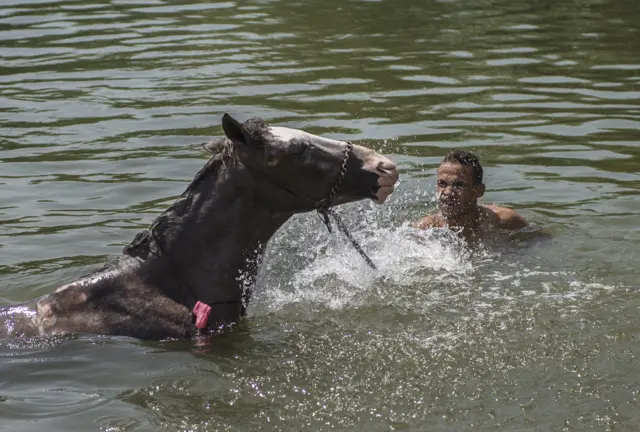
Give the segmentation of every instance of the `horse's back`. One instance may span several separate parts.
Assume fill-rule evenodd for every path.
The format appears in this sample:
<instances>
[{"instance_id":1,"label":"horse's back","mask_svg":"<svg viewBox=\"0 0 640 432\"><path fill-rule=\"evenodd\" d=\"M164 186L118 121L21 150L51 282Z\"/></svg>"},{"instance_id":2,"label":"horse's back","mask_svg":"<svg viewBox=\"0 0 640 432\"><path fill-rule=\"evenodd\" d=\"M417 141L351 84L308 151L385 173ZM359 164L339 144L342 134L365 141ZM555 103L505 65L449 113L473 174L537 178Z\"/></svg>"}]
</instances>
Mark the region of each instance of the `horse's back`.
<instances>
[{"instance_id":1,"label":"horse's back","mask_svg":"<svg viewBox=\"0 0 640 432\"><path fill-rule=\"evenodd\" d=\"M0 307L0 339L20 337L33 337L39 334L35 319L37 315L37 311L35 305L37 300L32 300L28 302Z\"/></svg>"}]
</instances>

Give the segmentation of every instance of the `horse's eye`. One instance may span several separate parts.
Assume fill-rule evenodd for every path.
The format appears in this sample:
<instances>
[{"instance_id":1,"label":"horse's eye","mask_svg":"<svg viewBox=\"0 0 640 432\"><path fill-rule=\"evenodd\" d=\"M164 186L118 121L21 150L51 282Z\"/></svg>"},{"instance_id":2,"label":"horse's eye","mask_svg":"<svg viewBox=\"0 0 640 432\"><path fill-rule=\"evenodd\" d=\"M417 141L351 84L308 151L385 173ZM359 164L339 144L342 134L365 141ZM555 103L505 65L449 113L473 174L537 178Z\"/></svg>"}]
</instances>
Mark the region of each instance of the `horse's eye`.
<instances>
[{"instance_id":1,"label":"horse's eye","mask_svg":"<svg viewBox=\"0 0 640 432\"><path fill-rule=\"evenodd\" d=\"M301 141L299 142L291 143L291 144L288 149L287 154L290 156L302 155L303 154L309 149L309 145L306 143Z\"/></svg>"}]
</instances>

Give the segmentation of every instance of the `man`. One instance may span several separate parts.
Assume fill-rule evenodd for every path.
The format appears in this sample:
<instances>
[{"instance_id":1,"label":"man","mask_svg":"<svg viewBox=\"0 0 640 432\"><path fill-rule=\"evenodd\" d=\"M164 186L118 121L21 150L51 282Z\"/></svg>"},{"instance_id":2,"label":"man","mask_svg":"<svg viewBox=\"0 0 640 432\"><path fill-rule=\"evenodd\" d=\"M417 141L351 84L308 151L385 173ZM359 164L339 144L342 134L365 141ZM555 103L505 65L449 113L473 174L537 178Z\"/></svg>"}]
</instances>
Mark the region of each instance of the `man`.
<instances>
[{"instance_id":1,"label":"man","mask_svg":"<svg viewBox=\"0 0 640 432\"><path fill-rule=\"evenodd\" d=\"M478 159L473 153L461 150L454 149L445 156L440 165L437 174L437 196L440 213L429 215L414 223L412 227L424 229L432 227L446 227L461 233L463 237L469 241L477 240L492 232L500 230L517 230L528 226L527 221L513 210L504 207L479 205L477 201L483 196L485 189L483 182L483 169Z\"/></svg>"}]
</instances>

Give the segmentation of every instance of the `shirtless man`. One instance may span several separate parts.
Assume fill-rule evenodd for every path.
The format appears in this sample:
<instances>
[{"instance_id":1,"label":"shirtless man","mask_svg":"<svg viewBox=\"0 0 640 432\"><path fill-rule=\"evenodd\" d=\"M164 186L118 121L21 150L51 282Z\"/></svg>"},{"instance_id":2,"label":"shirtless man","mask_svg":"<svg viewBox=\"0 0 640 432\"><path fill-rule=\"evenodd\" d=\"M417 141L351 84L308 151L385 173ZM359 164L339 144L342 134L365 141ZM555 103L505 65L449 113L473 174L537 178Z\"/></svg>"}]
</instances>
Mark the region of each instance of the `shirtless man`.
<instances>
[{"instance_id":1,"label":"shirtless man","mask_svg":"<svg viewBox=\"0 0 640 432\"><path fill-rule=\"evenodd\" d=\"M478 159L473 153L461 150L453 150L445 156L440 165L437 174L437 195L440 212L435 214L429 215L414 223L413 227L423 229L434 227L446 227L458 232L469 242L483 237L490 232L516 230L527 227L528 223L523 217L512 210L504 207L479 205L476 201L483 196L485 189L483 182L483 169Z\"/></svg>"}]
</instances>

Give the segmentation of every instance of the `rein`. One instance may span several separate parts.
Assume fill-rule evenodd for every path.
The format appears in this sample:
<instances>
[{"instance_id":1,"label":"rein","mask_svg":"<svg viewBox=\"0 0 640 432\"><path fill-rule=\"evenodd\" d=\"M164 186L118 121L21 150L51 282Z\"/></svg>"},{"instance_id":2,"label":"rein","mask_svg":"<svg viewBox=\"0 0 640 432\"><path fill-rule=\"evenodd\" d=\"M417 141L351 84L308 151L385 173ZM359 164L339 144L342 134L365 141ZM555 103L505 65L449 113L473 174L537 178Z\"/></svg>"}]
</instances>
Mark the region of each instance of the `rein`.
<instances>
[{"instance_id":1,"label":"rein","mask_svg":"<svg viewBox=\"0 0 640 432\"><path fill-rule=\"evenodd\" d=\"M317 208L318 213L320 213L323 217L323 222L326 226L330 234L332 231L329 219L329 215L333 217L339 229L349 240L353 246L359 253L371 268L375 270L378 269L372 261L364 251L357 241L356 241L348 230L344 223L334 211L330 208Z\"/></svg>"},{"instance_id":2,"label":"rein","mask_svg":"<svg viewBox=\"0 0 640 432\"><path fill-rule=\"evenodd\" d=\"M340 172L336 181L326 198L316 203L315 209L322 217L323 222L327 228L328 232L332 232L329 216L333 217L334 220L340 231L348 238L352 245L359 253L372 269L378 269L359 244L353 237L342 220L332 209L332 203L333 199L337 193L347 172L347 165L353 146L352 142L347 141L347 148L345 152L345 156L342 164Z\"/></svg>"},{"instance_id":3,"label":"rein","mask_svg":"<svg viewBox=\"0 0 640 432\"><path fill-rule=\"evenodd\" d=\"M348 238L352 245L358 252L372 269L378 269L359 244L351 234L342 220L334 210L332 202L340 187L348 170L347 166L353 147L352 142L346 141L346 148L344 157L338 177L326 197L320 200L315 200L304 194L296 191L268 177L265 178L279 188L313 203L315 209L321 217L329 233L332 233L330 215L334 220L339 230ZM250 169L247 165L243 165Z\"/></svg>"}]
</instances>

